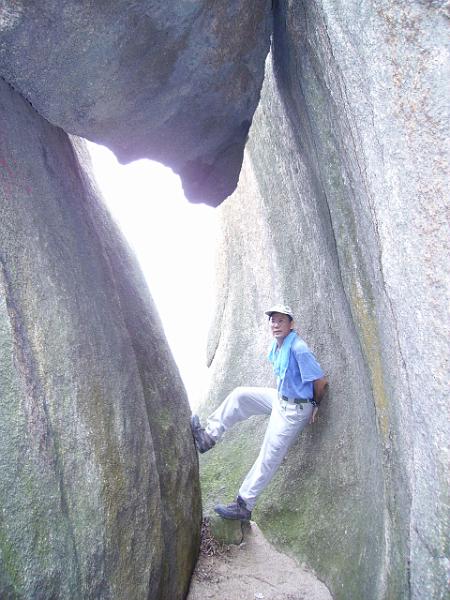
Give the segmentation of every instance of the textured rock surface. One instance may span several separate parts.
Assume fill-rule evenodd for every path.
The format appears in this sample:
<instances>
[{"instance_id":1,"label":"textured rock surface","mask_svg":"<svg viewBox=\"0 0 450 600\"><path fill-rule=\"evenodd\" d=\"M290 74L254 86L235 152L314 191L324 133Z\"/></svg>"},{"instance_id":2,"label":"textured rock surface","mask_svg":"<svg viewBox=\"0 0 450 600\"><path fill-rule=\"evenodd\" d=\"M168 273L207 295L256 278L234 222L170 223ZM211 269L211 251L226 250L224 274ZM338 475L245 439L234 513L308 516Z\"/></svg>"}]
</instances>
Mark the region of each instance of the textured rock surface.
<instances>
[{"instance_id":1,"label":"textured rock surface","mask_svg":"<svg viewBox=\"0 0 450 600\"><path fill-rule=\"evenodd\" d=\"M240 521L231 520L227 520L220 517L213 511L210 511L207 515L211 533L214 539L223 544L228 544L239 545L243 540L243 529L246 525Z\"/></svg>"},{"instance_id":2,"label":"textured rock surface","mask_svg":"<svg viewBox=\"0 0 450 600\"><path fill-rule=\"evenodd\" d=\"M256 524L252 522L243 528L244 540L239 546L233 545L215 554L201 552L193 577L187 600L256 600L260 599L273 600L332 600L331 595L323 583L317 580L313 573L298 564L290 557L277 551L264 537Z\"/></svg>"},{"instance_id":3,"label":"textured rock surface","mask_svg":"<svg viewBox=\"0 0 450 600\"><path fill-rule=\"evenodd\" d=\"M150 298L134 260L96 194L66 134L40 117L21 97L0 80L0 593L2 599L23 598L94 599L180 599L185 596L199 541L200 514L197 463L188 424L189 411L185 394Z\"/></svg>"},{"instance_id":4,"label":"textured rock surface","mask_svg":"<svg viewBox=\"0 0 450 600\"><path fill-rule=\"evenodd\" d=\"M0 74L28 99L40 114L66 131L106 145L124 162L146 157L166 163L182 176L187 197L215 205L236 189L246 137L259 97L272 23L269 0L251 3L237 0L232 2L140 1L130 2L123 0L109 3L86 0L80 2L49 0L27 3L20 1L0 7Z\"/></svg>"},{"instance_id":5,"label":"textured rock surface","mask_svg":"<svg viewBox=\"0 0 450 600\"><path fill-rule=\"evenodd\" d=\"M269 538L312 565L329 586L336 600L445 598L447 568L449 419L448 404L450 251L444 190L448 179L444 149L447 136L444 36L447 24L442 2L344 2L328 1L278 3L274 36L275 77L270 67L251 132L249 150L237 192L222 205L224 227L219 256L219 292L209 351L214 376L207 410L236 385L273 383L264 357L269 339L262 310L281 297L294 306L301 331L330 376L331 392L317 423L302 435L253 515ZM203 458L203 487L208 503L234 495L260 444L265 422L257 420L229 434L226 440Z\"/></svg>"}]
</instances>

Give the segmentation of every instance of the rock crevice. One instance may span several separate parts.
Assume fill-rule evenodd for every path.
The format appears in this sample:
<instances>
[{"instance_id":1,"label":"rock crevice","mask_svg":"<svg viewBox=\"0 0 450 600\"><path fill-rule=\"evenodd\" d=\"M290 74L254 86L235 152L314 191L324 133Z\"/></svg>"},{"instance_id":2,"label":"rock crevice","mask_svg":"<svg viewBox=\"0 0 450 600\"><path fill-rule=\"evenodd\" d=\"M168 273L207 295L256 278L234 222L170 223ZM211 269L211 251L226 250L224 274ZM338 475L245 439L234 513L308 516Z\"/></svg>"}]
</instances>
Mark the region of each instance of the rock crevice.
<instances>
[{"instance_id":1,"label":"rock crevice","mask_svg":"<svg viewBox=\"0 0 450 600\"><path fill-rule=\"evenodd\" d=\"M274 385L265 359L267 344L265 308L278 300L294 305L300 330L329 375L331 392L317 423L302 434L257 509L257 519L270 539L321 574L337 600L444 598L448 491L448 325L450 249L445 191L448 177L443 150L448 134L445 43L447 30L445 3L319 0L308 2L117 2L113 4L43 1L0 8L0 391L0 597L181 599L185 596L198 547L200 512L198 466L190 433L188 401L154 307L134 258L95 192L81 143L68 132L109 145L123 162L146 156L165 162L182 176L189 199L218 205L223 225L219 240L217 309L208 349L213 382L204 413L238 385ZM202 461L206 509L225 494L233 496L258 449L265 425L258 419L233 432ZM261 91L273 24L273 45Z\"/></svg>"}]
</instances>

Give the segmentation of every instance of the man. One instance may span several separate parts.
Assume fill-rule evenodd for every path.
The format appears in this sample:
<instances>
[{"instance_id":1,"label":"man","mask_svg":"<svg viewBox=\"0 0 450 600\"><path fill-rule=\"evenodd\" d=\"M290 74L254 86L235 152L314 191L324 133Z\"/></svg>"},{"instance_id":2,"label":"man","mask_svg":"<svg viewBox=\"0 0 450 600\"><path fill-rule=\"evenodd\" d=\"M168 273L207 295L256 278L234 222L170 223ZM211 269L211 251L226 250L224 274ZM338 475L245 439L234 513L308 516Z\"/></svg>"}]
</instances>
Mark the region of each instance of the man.
<instances>
[{"instance_id":1,"label":"man","mask_svg":"<svg viewBox=\"0 0 450 600\"><path fill-rule=\"evenodd\" d=\"M215 510L222 518L248 520L259 496L269 483L297 435L309 423L314 422L320 402L328 384L323 372L314 356L305 343L294 330L293 312L288 305L276 305L267 311L274 341L268 357L273 366L277 379L277 389L258 387L239 387L233 390L210 416L207 421L206 429L201 427L198 416L192 415L191 426L196 446L200 453L206 452L213 447L227 429L253 415L264 414L270 415L269 421L262 446L256 461L241 485L236 501L228 505L216 505Z\"/></svg>"}]
</instances>

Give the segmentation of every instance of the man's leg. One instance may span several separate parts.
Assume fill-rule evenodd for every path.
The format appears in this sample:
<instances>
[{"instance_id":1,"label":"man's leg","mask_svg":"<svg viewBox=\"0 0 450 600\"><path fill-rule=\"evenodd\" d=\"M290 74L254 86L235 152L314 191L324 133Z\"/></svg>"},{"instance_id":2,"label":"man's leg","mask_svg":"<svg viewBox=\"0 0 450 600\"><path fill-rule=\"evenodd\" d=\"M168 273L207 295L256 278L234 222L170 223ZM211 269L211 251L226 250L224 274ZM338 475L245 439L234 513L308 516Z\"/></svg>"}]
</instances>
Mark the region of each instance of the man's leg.
<instances>
[{"instance_id":1,"label":"man's leg","mask_svg":"<svg viewBox=\"0 0 450 600\"><path fill-rule=\"evenodd\" d=\"M299 405L280 403L278 397L274 400L272 412L261 449L256 461L243 482L236 500L228 505L217 505L214 510L223 518L230 519L249 520L257 498L269 483L294 440L302 429L308 424L312 414L313 408L311 404L303 404Z\"/></svg>"},{"instance_id":2,"label":"man's leg","mask_svg":"<svg viewBox=\"0 0 450 600\"><path fill-rule=\"evenodd\" d=\"M237 423L255 415L266 414L270 416L273 402L277 399L277 391L271 388L255 387L237 387L229 394L218 408L211 414L207 420L206 430L216 441L220 439L225 431Z\"/></svg>"},{"instance_id":3,"label":"man's leg","mask_svg":"<svg viewBox=\"0 0 450 600\"><path fill-rule=\"evenodd\" d=\"M217 441L220 440L224 432L235 424L248 418L253 415L266 414L270 414L272 409L272 404L277 398L277 393L275 389L259 387L238 387L233 390L225 399L219 407L211 414L207 420L207 425L205 429L201 427L198 416L194 415L191 419L191 425L192 431L197 448L201 453L205 452L214 446Z\"/></svg>"},{"instance_id":4,"label":"man's leg","mask_svg":"<svg viewBox=\"0 0 450 600\"><path fill-rule=\"evenodd\" d=\"M254 464L243 482L239 491L239 496L245 503L247 510L252 511L256 503L257 498L270 482L290 447L298 435L309 422L314 407L310 403L297 405L283 402L276 398L260 452Z\"/></svg>"}]
</instances>

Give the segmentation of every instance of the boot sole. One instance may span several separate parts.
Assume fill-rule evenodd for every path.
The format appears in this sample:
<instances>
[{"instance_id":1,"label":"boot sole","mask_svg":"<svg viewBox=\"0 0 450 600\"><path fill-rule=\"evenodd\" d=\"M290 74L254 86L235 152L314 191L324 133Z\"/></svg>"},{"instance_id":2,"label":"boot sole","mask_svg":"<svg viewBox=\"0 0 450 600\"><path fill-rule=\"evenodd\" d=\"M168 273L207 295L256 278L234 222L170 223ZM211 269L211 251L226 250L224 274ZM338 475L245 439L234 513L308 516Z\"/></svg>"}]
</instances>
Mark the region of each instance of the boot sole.
<instances>
[{"instance_id":1,"label":"boot sole","mask_svg":"<svg viewBox=\"0 0 450 600\"><path fill-rule=\"evenodd\" d=\"M241 517L230 515L220 513L220 509L214 508L214 511L222 518L228 520L237 520L245 522L247 522L251 520L251 515L247 517Z\"/></svg>"}]
</instances>

